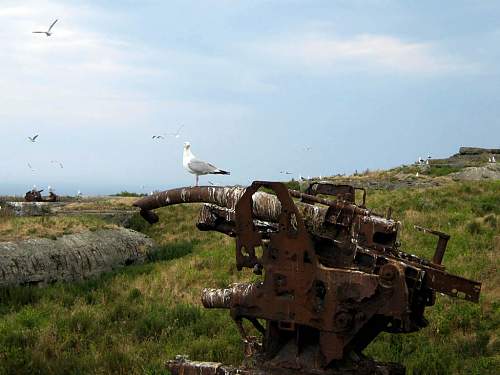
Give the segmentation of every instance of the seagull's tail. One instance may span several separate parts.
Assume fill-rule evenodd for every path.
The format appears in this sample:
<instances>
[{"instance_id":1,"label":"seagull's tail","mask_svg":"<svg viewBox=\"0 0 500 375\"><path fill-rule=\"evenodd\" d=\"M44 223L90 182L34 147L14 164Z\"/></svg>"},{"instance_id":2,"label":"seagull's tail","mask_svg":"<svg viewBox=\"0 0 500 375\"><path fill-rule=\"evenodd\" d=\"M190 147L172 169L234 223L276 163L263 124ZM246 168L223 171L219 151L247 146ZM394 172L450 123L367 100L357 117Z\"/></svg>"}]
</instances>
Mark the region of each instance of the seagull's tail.
<instances>
[{"instance_id":1,"label":"seagull's tail","mask_svg":"<svg viewBox=\"0 0 500 375\"><path fill-rule=\"evenodd\" d=\"M218 169L217 171L212 174L215 174L230 175L230 172Z\"/></svg>"}]
</instances>

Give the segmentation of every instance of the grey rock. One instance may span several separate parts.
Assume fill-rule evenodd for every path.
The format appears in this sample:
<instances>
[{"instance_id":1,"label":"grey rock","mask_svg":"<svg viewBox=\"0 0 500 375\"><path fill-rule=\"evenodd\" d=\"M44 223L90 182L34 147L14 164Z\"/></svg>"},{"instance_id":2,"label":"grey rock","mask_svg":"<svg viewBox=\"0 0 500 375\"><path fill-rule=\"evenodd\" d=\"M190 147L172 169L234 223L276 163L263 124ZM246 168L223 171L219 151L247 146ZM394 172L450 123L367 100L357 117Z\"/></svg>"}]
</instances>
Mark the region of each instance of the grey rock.
<instances>
[{"instance_id":1,"label":"grey rock","mask_svg":"<svg viewBox=\"0 0 500 375\"><path fill-rule=\"evenodd\" d=\"M470 155L489 154L500 154L500 149L490 149L474 147L460 147L459 152L459 154L466 155Z\"/></svg>"},{"instance_id":2,"label":"grey rock","mask_svg":"<svg viewBox=\"0 0 500 375\"><path fill-rule=\"evenodd\" d=\"M487 165L480 167L472 167L464 168L462 171L450 174L450 177L454 180L500 180L500 164L496 163L491 163Z\"/></svg>"},{"instance_id":3,"label":"grey rock","mask_svg":"<svg viewBox=\"0 0 500 375\"><path fill-rule=\"evenodd\" d=\"M55 240L44 238L34 239L12 242L0 242L0 287L15 285L46 285L58 281L75 281L90 278L98 275L127 265L144 263L149 252L154 250L154 241L143 234L129 229L120 228L116 229L101 230L63 236Z\"/></svg>"},{"instance_id":4,"label":"grey rock","mask_svg":"<svg viewBox=\"0 0 500 375\"><path fill-rule=\"evenodd\" d=\"M60 203L38 202L6 202L1 205L0 210L5 210L11 213L16 216L41 216L46 215L52 213L54 205L60 205Z\"/></svg>"}]
</instances>

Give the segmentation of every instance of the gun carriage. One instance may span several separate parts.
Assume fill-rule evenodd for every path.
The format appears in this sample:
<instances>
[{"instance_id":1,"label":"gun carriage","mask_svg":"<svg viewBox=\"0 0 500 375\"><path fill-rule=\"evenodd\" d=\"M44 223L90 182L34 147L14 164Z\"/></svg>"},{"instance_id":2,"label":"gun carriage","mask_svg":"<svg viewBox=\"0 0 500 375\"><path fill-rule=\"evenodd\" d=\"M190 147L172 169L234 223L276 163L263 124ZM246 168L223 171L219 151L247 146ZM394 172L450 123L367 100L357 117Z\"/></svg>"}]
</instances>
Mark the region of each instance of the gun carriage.
<instances>
[{"instance_id":1,"label":"gun carriage","mask_svg":"<svg viewBox=\"0 0 500 375\"><path fill-rule=\"evenodd\" d=\"M381 332L398 333L414 332L428 326L424 314L426 307L434 305L437 292L478 303L481 284L446 272L442 262L449 238L447 234L423 228L417 228L439 237L434 258L430 261L402 251L397 235L400 223L392 219L389 212L384 217L365 208L366 193L363 189L362 203L355 204L356 189L351 186L316 183L309 186L305 193L287 189L283 183L255 181L250 187L197 187L173 189L140 199L134 204L141 209L141 215L150 223L158 222L158 217L152 210L164 206L183 203L203 203L197 223L198 229L219 231L236 239L236 269L249 268L262 277L258 282L234 284L224 289L204 289L201 298L205 308L228 308L245 344L246 366L236 369L216 363L194 362L181 358L169 362L168 366L174 374L329 374L402 374L405 370L401 365L376 362L363 355L363 351ZM258 339L249 335L242 321L247 319L263 337Z\"/></svg>"}]
</instances>

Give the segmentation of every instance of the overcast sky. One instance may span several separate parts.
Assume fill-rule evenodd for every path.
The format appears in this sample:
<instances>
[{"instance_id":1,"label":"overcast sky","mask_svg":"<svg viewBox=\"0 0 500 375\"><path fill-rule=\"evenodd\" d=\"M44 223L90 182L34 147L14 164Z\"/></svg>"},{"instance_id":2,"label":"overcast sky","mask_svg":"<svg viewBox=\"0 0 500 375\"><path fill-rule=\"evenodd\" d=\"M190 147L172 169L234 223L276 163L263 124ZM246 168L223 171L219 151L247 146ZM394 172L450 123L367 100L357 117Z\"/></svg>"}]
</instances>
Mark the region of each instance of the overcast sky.
<instances>
[{"instance_id":1,"label":"overcast sky","mask_svg":"<svg viewBox=\"0 0 500 375\"><path fill-rule=\"evenodd\" d=\"M160 189L193 184L195 179L182 168L182 142L190 141L195 155L231 172L231 176L201 176L201 183L246 184L255 179L284 180L283 170L306 176L329 175L357 170L385 168L411 162L430 153L434 157L451 155L462 145L500 147L500 3L492 1L320 1L312 0L86 1L0 1L0 193L24 193L33 184L55 186L58 192L74 194L77 189L89 194ZM151 135L173 132L184 124L180 137L153 142ZM45 29L58 17L53 37L30 33L34 30ZM26 138L40 133L36 144ZM51 160L62 161L63 168Z\"/></svg>"}]
</instances>

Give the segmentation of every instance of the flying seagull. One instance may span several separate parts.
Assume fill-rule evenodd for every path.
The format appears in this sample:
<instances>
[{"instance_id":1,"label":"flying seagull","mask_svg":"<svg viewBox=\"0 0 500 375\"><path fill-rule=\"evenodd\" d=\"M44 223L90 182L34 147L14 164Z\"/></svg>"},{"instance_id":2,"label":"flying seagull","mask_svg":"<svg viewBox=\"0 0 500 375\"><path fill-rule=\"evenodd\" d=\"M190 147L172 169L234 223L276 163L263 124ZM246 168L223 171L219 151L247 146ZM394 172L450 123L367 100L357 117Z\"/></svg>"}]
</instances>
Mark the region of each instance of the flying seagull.
<instances>
[{"instance_id":1,"label":"flying seagull","mask_svg":"<svg viewBox=\"0 0 500 375\"><path fill-rule=\"evenodd\" d=\"M175 138L179 138L180 136L180 132L184 126L185 125L181 125L175 133L168 133L165 135L174 136Z\"/></svg>"},{"instance_id":2,"label":"flying seagull","mask_svg":"<svg viewBox=\"0 0 500 375\"><path fill-rule=\"evenodd\" d=\"M27 165L30 169L33 173L35 171L29 162L28 164L27 162Z\"/></svg>"},{"instance_id":3,"label":"flying seagull","mask_svg":"<svg viewBox=\"0 0 500 375\"><path fill-rule=\"evenodd\" d=\"M152 139L164 139L164 136L160 135L154 135L153 134Z\"/></svg>"},{"instance_id":4,"label":"flying seagull","mask_svg":"<svg viewBox=\"0 0 500 375\"><path fill-rule=\"evenodd\" d=\"M189 142L184 142L183 161L183 166L188 172L196 175L196 186L198 186L199 175L214 174L221 174L228 175L231 173L226 171L218 169L218 168L211 164L196 158L191 151L191 146Z\"/></svg>"},{"instance_id":5,"label":"flying seagull","mask_svg":"<svg viewBox=\"0 0 500 375\"><path fill-rule=\"evenodd\" d=\"M60 164L59 165L61 169L64 168L62 162L56 160L52 160L49 162L54 163Z\"/></svg>"},{"instance_id":6,"label":"flying seagull","mask_svg":"<svg viewBox=\"0 0 500 375\"><path fill-rule=\"evenodd\" d=\"M280 174L284 174L288 175L293 174L292 172L286 171L280 171Z\"/></svg>"},{"instance_id":7,"label":"flying seagull","mask_svg":"<svg viewBox=\"0 0 500 375\"><path fill-rule=\"evenodd\" d=\"M28 135L28 139L33 143L34 143L39 135L38 134L32 137L29 137Z\"/></svg>"},{"instance_id":8,"label":"flying seagull","mask_svg":"<svg viewBox=\"0 0 500 375\"><path fill-rule=\"evenodd\" d=\"M58 20L57 18L50 26L48 30L46 31L34 31L31 33L37 33L46 34L47 38L48 37L52 35L51 30Z\"/></svg>"}]
</instances>

